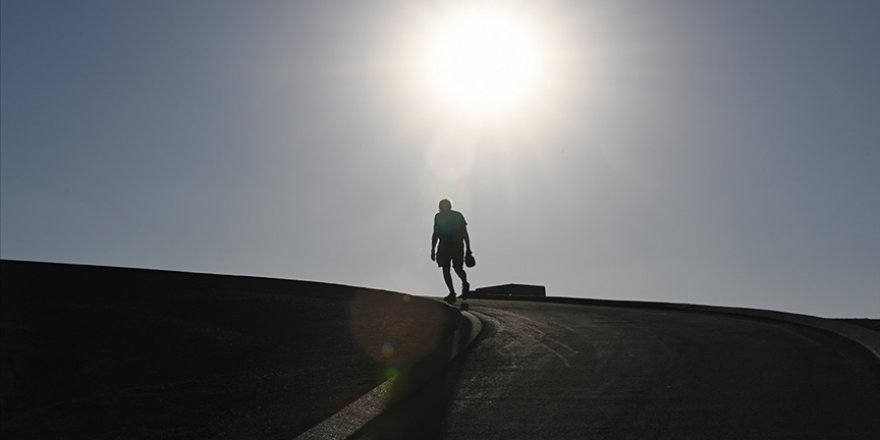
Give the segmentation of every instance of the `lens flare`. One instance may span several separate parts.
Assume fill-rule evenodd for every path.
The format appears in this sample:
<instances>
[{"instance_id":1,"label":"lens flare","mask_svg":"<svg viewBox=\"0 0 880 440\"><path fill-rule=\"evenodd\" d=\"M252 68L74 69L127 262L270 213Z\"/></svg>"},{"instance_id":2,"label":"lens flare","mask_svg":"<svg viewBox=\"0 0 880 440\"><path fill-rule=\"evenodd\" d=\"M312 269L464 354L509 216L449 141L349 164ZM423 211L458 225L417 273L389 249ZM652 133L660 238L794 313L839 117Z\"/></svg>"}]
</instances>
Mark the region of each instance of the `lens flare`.
<instances>
[{"instance_id":1,"label":"lens flare","mask_svg":"<svg viewBox=\"0 0 880 440\"><path fill-rule=\"evenodd\" d=\"M387 359L392 357L394 353L395 348L395 344L391 341L387 341L383 343L380 349L380 357Z\"/></svg>"},{"instance_id":2,"label":"lens flare","mask_svg":"<svg viewBox=\"0 0 880 440\"><path fill-rule=\"evenodd\" d=\"M391 380L393 381L397 379L400 375L400 370L396 368L392 367L390 367L385 370L385 376L386 380Z\"/></svg>"},{"instance_id":3,"label":"lens flare","mask_svg":"<svg viewBox=\"0 0 880 440\"><path fill-rule=\"evenodd\" d=\"M367 355L384 365L398 368L411 364L434 350L439 342L444 326L444 318L441 308L427 301L417 301L407 300L405 295L371 292L365 292L355 296L349 306L350 330L353 338Z\"/></svg>"}]
</instances>

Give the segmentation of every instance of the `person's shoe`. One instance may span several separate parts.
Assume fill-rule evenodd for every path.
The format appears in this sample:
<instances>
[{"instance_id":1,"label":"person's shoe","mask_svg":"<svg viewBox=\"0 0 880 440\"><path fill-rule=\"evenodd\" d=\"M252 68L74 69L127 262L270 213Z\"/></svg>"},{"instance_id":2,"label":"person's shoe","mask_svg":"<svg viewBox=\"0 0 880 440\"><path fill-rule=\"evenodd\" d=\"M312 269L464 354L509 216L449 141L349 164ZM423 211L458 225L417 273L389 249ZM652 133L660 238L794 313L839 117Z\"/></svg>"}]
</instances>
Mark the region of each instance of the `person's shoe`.
<instances>
[{"instance_id":1,"label":"person's shoe","mask_svg":"<svg viewBox=\"0 0 880 440\"><path fill-rule=\"evenodd\" d=\"M456 301L456 296L455 292L451 292L443 299L449 304L454 304Z\"/></svg>"},{"instance_id":2,"label":"person's shoe","mask_svg":"<svg viewBox=\"0 0 880 440\"><path fill-rule=\"evenodd\" d=\"M461 298L465 300L468 296L470 292L470 286L468 282L463 282L462 285L462 293Z\"/></svg>"}]
</instances>

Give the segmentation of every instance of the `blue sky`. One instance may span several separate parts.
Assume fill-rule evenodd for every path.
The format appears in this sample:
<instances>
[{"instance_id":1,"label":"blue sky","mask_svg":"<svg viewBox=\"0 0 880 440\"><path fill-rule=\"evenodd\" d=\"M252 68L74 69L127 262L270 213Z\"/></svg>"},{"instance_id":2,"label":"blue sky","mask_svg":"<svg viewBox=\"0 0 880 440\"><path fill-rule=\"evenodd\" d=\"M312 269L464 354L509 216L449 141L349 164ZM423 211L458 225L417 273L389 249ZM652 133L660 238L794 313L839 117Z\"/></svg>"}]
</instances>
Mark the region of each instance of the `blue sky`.
<instances>
[{"instance_id":1,"label":"blue sky","mask_svg":"<svg viewBox=\"0 0 880 440\"><path fill-rule=\"evenodd\" d=\"M475 286L514 282L546 284L550 295L685 302L766 308L834 317L880 317L880 55L880 2L738 1L502 2L503 9L520 12L550 34L557 63L543 100L518 106L516 116L489 121L441 110L420 96L401 55L431 18L468 2L60 2L3 0L0 18L0 254L5 258L257 275L336 282L438 296L446 294L439 271L429 260L431 222L439 199L447 196L468 219L478 266L470 273Z\"/></svg>"}]
</instances>

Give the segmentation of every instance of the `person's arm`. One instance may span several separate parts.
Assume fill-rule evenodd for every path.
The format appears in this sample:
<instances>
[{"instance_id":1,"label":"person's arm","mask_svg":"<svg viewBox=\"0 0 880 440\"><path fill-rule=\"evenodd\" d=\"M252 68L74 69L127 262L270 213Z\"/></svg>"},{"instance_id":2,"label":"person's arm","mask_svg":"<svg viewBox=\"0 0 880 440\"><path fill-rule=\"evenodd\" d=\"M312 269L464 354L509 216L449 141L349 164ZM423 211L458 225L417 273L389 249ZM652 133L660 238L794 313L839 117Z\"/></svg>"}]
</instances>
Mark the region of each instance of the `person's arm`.
<instances>
[{"instance_id":1,"label":"person's arm","mask_svg":"<svg viewBox=\"0 0 880 440\"><path fill-rule=\"evenodd\" d=\"M464 216L459 213L460 218L460 222L462 234L462 238L466 246L466 251L469 255L471 252L471 247L469 235L467 228L467 222L464 217Z\"/></svg>"},{"instance_id":2,"label":"person's arm","mask_svg":"<svg viewBox=\"0 0 880 440\"><path fill-rule=\"evenodd\" d=\"M431 252L430 256L432 261L435 261L436 257L435 249L439 239L438 230L438 220L435 214L434 220L433 231L431 241Z\"/></svg>"}]
</instances>

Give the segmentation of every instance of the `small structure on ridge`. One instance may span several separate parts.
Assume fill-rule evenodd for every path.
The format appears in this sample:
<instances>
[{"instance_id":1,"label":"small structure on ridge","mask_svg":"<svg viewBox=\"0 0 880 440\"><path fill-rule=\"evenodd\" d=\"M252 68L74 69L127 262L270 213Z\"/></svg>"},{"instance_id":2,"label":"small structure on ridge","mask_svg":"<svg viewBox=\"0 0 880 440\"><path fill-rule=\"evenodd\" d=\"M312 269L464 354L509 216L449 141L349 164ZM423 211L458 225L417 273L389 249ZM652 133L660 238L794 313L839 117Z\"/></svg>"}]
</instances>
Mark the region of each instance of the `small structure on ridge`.
<instances>
[{"instance_id":1,"label":"small structure on ridge","mask_svg":"<svg viewBox=\"0 0 880 440\"><path fill-rule=\"evenodd\" d=\"M468 295L473 298L508 298L512 297L523 298L542 298L546 297L546 290L545 286L537 285L515 284L514 283L501 285L477 288Z\"/></svg>"}]
</instances>

